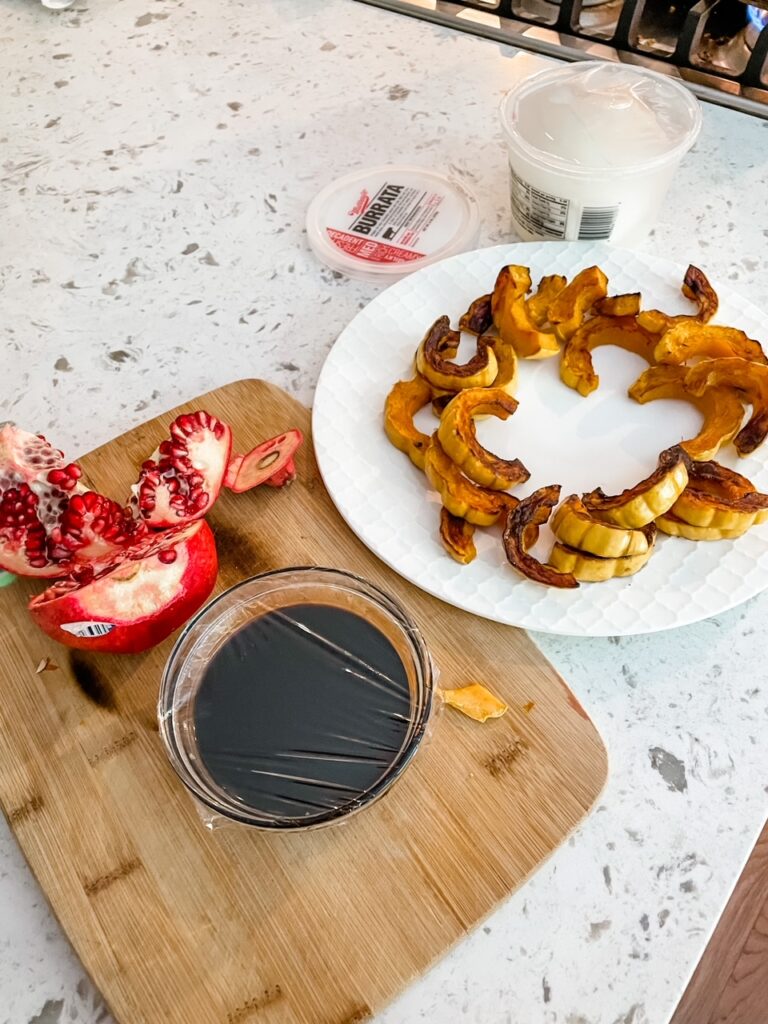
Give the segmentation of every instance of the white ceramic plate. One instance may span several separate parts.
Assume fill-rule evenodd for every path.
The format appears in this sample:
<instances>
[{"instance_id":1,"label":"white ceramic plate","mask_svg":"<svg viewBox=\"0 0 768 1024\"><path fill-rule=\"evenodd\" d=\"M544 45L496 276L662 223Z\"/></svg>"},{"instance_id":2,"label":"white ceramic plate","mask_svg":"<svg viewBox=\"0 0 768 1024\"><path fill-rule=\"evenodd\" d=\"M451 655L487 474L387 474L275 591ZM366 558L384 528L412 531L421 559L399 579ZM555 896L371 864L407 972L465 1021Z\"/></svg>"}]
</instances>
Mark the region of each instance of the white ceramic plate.
<instances>
[{"instance_id":1,"label":"white ceramic plate","mask_svg":"<svg viewBox=\"0 0 768 1024\"><path fill-rule=\"evenodd\" d=\"M597 262L609 276L611 293L641 290L644 307L682 313L692 309L679 290L685 268L641 254L593 243L530 243L503 246L458 255L411 275L382 293L356 316L334 344L320 375L313 412L314 443L323 480L342 516L365 544L393 569L429 593L478 615L528 629L579 636L629 635L667 629L715 615L752 597L768 586L768 524L756 527L738 540L705 543L661 536L650 562L637 576L563 591L544 587L520 577L505 561L498 528L476 531L477 559L466 567L455 563L443 550L438 535L439 500L407 457L389 444L381 424L385 397L395 381L412 377L413 355L427 327L443 313L455 324L472 299L491 290L498 269L507 262L528 265L535 284L541 275L559 272L569 276ZM594 362L601 379L599 389L585 399L559 381L558 360L521 361L517 413L505 423L491 418L478 423L479 440L504 457L520 457L532 476L516 493L523 495L545 484L561 483L563 496L601 486L609 494L633 485L652 471L659 451L697 432L701 418L690 405L663 400L640 406L628 398L625 390L647 365L640 359L614 347L597 349ZM721 303L716 322L737 326L764 342L768 337L768 316L715 280ZM748 476L759 490L768 490L768 455L762 451L742 460L729 445L718 458ZM546 558L552 535L546 530L533 553ZM438 422L425 410L421 427L430 433Z\"/></svg>"}]
</instances>

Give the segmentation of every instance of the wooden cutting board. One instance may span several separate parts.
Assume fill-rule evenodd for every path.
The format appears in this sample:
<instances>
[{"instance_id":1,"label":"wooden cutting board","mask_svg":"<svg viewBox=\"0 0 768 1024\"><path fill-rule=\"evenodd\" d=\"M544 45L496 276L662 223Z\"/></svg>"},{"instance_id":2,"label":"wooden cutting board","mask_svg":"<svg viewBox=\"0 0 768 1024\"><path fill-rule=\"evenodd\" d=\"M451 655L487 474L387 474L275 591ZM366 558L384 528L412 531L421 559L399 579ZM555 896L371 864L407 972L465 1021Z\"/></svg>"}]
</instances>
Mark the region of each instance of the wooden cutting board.
<instances>
[{"instance_id":1,"label":"wooden cutting board","mask_svg":"<svg viewBox=\"0 0 768 1024\"><path fill-rule=\"evenodd\" d=\"M282 837L236 827L209 831L163 755L155 717L159 678L172 642L139 656L73 655L37 631L25 613L26 599L41 585L20 580L0 592L4 642L0 654L0 801L26 856L86 968L121 1024L356 1024L371 1016L479 922L549 856L591 808L606 780L606 754L599 736L580 704L524 632L468 615L433 599L398 577L362 546L338 516L321 482L311 448L309 412L285 393L261 381L240 381L182 406L93 452L81 461L93 485L119 498L177 413L202 407L232 423L239 450L296 424L308 435L298 460L299 479L291 488L222 496L210 517L221 552L219 590L258 572L286 565L319 564L349 569L379 583L405 603L424 633L446 688L478 678L487 681L511 705L506 717L481 726L446 708L436 718L431 736L403 777L386 797L341 827ZM57 667L37 672L43 658Z\"/></svg>"}]
</instances>

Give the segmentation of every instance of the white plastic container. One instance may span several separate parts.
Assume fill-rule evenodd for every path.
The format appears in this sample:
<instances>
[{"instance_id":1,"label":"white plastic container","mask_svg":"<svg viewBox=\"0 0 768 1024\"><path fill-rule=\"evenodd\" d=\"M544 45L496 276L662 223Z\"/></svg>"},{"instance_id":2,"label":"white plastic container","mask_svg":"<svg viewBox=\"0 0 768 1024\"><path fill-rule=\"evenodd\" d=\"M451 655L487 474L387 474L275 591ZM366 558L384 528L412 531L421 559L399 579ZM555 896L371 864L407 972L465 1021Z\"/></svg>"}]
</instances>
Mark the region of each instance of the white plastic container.
<instances>
[{"instance_id":1,"label":"white plastic container","mask_svg":"<svg viewBox=\"0 0 768 1024\"><path fill-rule=\"evenodd\" d=\"M588 61L560 67L531 76L513 88L502 101L501 117L508 148L511 179L510 190L513 224L523 240L607 240L625 246L640 241L653 227L672 178L682 158L696 140L702 125L699 101L681 84L664 75L626 64Z\"/></svg>"},{"instance_id":2,"label":"white plastic container","mask_svg":"<svg viewBox=\"0 0 768 1024\"><path fill-rule=\"evenodd\" d=\"M394 165L360 169L329 184L315 197L308 208L306 226L309 244L319 259L334 270L367 281L389 284L425 266L454 254L474 248L478 240L480 223L476 198L464 184L442 173L418 167Z\"/></svg>"}]
</instances>

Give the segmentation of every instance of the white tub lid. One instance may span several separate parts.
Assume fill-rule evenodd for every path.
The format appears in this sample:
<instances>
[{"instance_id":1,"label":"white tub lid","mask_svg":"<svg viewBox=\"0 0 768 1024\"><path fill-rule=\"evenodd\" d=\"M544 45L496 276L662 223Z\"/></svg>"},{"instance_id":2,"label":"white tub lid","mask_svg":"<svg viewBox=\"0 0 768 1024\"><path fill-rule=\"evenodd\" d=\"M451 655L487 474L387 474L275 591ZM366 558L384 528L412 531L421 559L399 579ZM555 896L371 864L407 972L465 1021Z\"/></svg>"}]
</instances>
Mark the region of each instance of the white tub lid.
<instances>
[{"instance_id":1,"label":"white tub lid","mask_svg":"<svg viewBox=\"0 0 768 1024\"><path fill-rule=\"evenodd\" d=\"M360 169L336 180L321 190L308 207L306 225L309 242L316 255L326 265L351 277L389 283L426 265L476 246L479 230L478 202L467 186L442 173L418 167L393 165Z\"/></svg>"}]
</instances>

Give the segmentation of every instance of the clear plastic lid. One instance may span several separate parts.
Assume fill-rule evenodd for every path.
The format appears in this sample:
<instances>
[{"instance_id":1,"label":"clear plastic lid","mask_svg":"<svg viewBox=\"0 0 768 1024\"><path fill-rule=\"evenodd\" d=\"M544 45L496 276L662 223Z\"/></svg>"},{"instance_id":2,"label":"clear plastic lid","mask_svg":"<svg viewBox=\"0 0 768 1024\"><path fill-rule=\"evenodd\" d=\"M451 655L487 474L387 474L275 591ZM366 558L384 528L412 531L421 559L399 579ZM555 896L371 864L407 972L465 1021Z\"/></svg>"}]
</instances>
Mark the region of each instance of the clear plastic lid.
<instances>
[{"instance_id":1,"label":"clear plastic lid","mask_svg":"<svg viewBox=\"0 0 768 1024\"><path fill-rule=\"evenodd\" d=\"M623 174L637 173L678 157L692 145L701 128L701 110L698 101L684 86L668 76L627 64L589 61L542 72L527 79L508 93L502 104L502 122L510 143L537 161L572 174L588 174L601 171Z\"/></svg>"},{"instance_id":2,"label":"clear plastic lid","mask_svg":"<svg viewBox=\"0 0 768 1024\"><path fill-rule=\"evenodd\" d=\"M301 566L262 574L225 591L188 624L172 651L164 673L159 703L160 732L173 768L201 806L203 819L211 826L229 821L267 830L302 830L340 822L385 794L409 765L425 734L432 706L433 667L420 631L400 605L375 585L340 570Z\"/></svg>"},{"instance_id":3,"label":"clear plastic lid","mask_svg":"<svg viewBox=\"0 0 768 1024\"><path fill-rule=\"evenodd\" d=\"M308 208L306 225L309 243L320 260L333 269L355 278L388 283L431 263L474 247L479 235L479 217L476 199L465 185L441 173L411 166L380 166L356 171L329 184L314 199Z\"/></svg>"}]
</instances>

